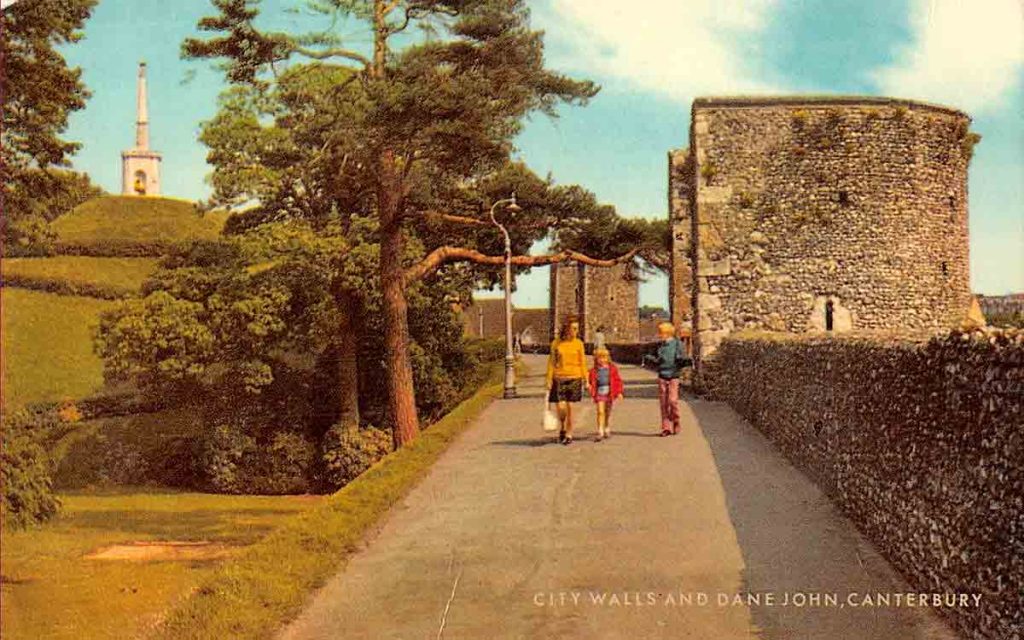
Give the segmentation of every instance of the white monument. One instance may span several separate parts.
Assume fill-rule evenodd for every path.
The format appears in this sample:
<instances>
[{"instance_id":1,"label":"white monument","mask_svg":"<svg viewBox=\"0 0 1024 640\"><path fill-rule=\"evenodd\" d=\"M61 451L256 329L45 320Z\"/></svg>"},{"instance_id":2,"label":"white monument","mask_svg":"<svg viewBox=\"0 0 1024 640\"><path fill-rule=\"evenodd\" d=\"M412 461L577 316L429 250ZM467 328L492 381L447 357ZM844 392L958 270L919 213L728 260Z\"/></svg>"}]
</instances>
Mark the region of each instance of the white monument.
<instances>
[{"instance_id":1,"label":"white monument","mask_svg":"<svg viewBox=\"0 0 1024 640\"><path fill-rule=\"evenodd\" d=\"M161 155L149 149L149 128L147 104L146 71L146 63L140 61L137 80L137 114L135 146L131 149L122 151L122 195L153 196L160 194L160 171Z\"/></svg>"}]
</instances>

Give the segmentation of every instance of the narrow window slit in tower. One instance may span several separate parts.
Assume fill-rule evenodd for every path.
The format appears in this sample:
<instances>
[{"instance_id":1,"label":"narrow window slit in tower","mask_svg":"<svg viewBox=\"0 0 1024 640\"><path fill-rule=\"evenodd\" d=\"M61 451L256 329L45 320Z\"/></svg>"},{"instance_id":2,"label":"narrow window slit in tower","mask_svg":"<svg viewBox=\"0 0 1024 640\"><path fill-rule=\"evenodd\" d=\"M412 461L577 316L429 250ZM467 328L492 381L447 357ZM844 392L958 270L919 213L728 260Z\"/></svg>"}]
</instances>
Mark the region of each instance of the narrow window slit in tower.
<instances>
[{"instance_id":1,"label":"narrow window slit in tower","mask_svg":"<svg viewBox=\"0 0 1024 640\"><path fill-rule=\"evenodd\" d=\"M850 199L848 191L844 190L840 190L838 194L838 201L840 205L844 206L848 206L850 203Z\"/></svg>"},{"instance_id":2,"label":"narrow window slit in tower","mask_svg":"<svg viewBox=\"0 0 1024 640\"><path fill-rule=\"evenodd\" d=\"M944 276L948 276L948 264L946 261L942 261L940 265L941 271Z\"/></svg>"},{"instance_id":3,"label":"narrow window slit in tower","mask_svg":"<svg viewBox=\"0 0 1024 640\"><path fill-rule=\"evenodd\" d=\"M833 331L834 321L834 303L831 299L825 302L825 327L826 331Z\"/></svg>"}]
</instances>

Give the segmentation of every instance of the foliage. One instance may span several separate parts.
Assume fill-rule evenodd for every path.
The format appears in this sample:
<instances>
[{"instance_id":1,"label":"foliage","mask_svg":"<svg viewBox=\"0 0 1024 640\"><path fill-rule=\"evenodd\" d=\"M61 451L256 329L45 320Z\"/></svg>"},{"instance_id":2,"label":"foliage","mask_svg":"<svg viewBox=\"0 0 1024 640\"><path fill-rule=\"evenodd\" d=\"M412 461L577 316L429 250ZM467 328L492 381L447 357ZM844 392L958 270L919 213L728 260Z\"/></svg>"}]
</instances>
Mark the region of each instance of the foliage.
<instances>
[{"instance_id":1,"label":"foliage","mask_svg":"<svg viewBox=\"0 0 1024 640\"><path fill-rule=\"evenodd\" d=\"M62 213L71 202L87 196L93 188L85 177L67 172L49 171L50 167L67 165L69 156L79 148L80 144L61 139L70 114L83 108L89 93L81 82L81 69L69 67L58 48L81 40L83 24L90 16L96 0L38 0L18 3L0 12L0 57L4 65L4 73L0 75L0 90L4 103L0 133L0 181L4 206L3 241L10 247L28 247L47 238L45 222Z\"/></svg>"},{"instance_id":2,"label":"foliage","mask_svg":"<svg viewBox=\"0 0 1024 640\"><path fill-rule=\"evenodd\" d=\"M25 196L13 195L5 205L6 228L4 237L6 256L46 255L52 252L55 235L48 225L54 219L71 211L79 205L104 193L102 189L91 183L88 175L66 170L48 169L30 169L22 172L19 178L18 189L24 191Z\"/></svg>"},{"instance_id":3,"label":"foliage","mask_svg":"<svg viewBox=\"0 0 1024 640\"><path fill-rule=\"evenodd\" d=\"M197 26L211 37L187 39L182 48L185 57L223 60L228 81L267 92L282 76L277 70L293 68L298 57L347 68L315 71L318 90L302 89L295 105L289 105L287 81L278 85L282 113L296 117L294 128L275 114L277 135L286 130L249 173L229 155L214 158L214 163L241 178L258 173L256 186L268 184L267 175L280 174L273 198L259 198L265 216L300 209L308 202L314 215L368 213L378 221L380 308L384 322L385 390L396 442L409 442L420 429L416 408L405 286L408 249L422 243L425 253L431 249L427 237L417 236L407 223L427 214L423 204L448 205L447 194L460 185L472 185L506 164L525 115L537 111L553 115L558 103L583 103L597 92L590 82L578 82L544 68L542 34L530 29L524 0L358 0L307 4L330 25L313 33L267 33L255 28L260 6L248 0L214 0L216 14L202 18ZM356 25L374 42L371 56L347 47L347 36ZM256 193L235 193L236 179L227 179L217 198L253 198ZM406 31L420 27L431 35L423 39L407 39ZM280 159L293 153L293 171L282 170ZM258 119L245 123L256 134ZM346 36L334 28L343 24Z\"/></svg>"},{"instance_id":4,"label":"foliage","mask_svg":"<svg viewBox=\"0 0 1024 640\"><path fill-rule=\"evenodd\" d=\"M200 392L212 397L255 397L272 382L274 369L286 366L289 354L316 354L329 344L331 328L337 324L331 286L342 271L335 256L343 255L344 240L338 235L317 235L308 225L298 222L266 224L248 234L228 237L224 242L199 245L169 255L144 289L145 298L126 302L102 319L97 345L112 379L133 379L152 392L188 395Z\"/></svg>"},{"instance_id":5,"label":"foliage","mask_svg":"<svg viewBox=\"0 0 1024 640\"><path fill-rule=\"evenodd\" d=\"M150 258L103 258L80 256L56 256L45 258L7 258L2 261L3 281L4 286L39 290L66 295L76 295L107 299L115 299L139 293L143 283L157 267L157 260Z\"/></svg>"},{"instance_id":6,"label":"foliage","mask_svg":"<svg viewBox=\"0 0 1024 640\"><path fill-rule=\"evenodd\" d=\"M335 491L354 480L379 460L393 450L391 434L371 426L361 428L350 424L338 424L331 427L325 434L321 444L324 473L323 481L327 490Z\"/></svg>"},{"instance_id":7,"label":"foliage","mask_svg":"<svg viewBox=\"0 0 1024 640\"><path fill-rule=\"evenodd\" d=\"M1009 327L1024 328L1024 310L1007 310L996 312L991 312L986 315L986 320L988 325L996 327Z\"/></svg>"},{"instance_id":8,"label":"foliage","mask_svg":"<svg viewBox=\"0 0 1024 640\"><path fill-rule=\"evenodd\" d=\"M369 531L426 473L444 451L501 392L501 384L490 384L429 428L415 441L390 455L332 496L322 505L292 520L249 549L244 555L223 565L184 601L173 608L155 638L264 638L268 629L275 629L298 613L307 601L308 595L339 569ZM500 369L494 368L490 381L499 380Z\"/></svg>"},{"instance_id":9,"label":"foliage","mask_svg":"<svg viewBox=\"0 0 1024 640\"><path fill-rule=\"evenodd\" d=\"M2 559L4 581L0 609L3 639L94 640L153 637L153 622L218 570L227 559L222 556L199 561L188 557L141 562L97 561L89 553L116 544L175 540L207 541L232 557L277 528L294 520L296 515L324 502L319 496L236 496L127 489L62 494L61 517L26 531L3 530ZM284 566L293 559L285 554L277 559ZM296 549L292 553L297 556L308 551Z\"/></svg>"},{"instance_id":10,"label":"foliage","mask_svg":"<svg viewBox=\"0 0 1024 640\"><path fill-rule=\"evenodd\" d=\"M313 483L312 477L317 465L317 445L305 434L285 430L268 432L262 444L257 438L234 425L217 425L213 431L213 435L206 440L203 455L203 470L210 488L219 493L243 493L272 495L306 493L311 490Z\"/></svg>"},{"instance_id":11,"label":"foliage","mask_svg":"<svg viewBox=\"0 0 1024 640\"><path fill-rule=\"evenodd\" d=\"M565 209L577 212L576 216L557 230L557 247L571 249L596 258L613 258L636 249L647 265L667 272L670 262L671 230L668 221L664 219L624 218L617 215L613 206L597 204L594 194L579 187L573 186L562 189L557 195L566 203ZM639 276L640 272L634 262L632 275Z\"/></svg>"},{"instance_id":12,"label":"foliage","mask_svg":"<svg viewBox=\"0 0 1024 640\"><path fill-rule=\"evenodd\" d=\"M5 526L23 528L46 521L56 515L61 503L53 493L52 466L46 447L49 437L58 427L58 418L53 414L33 414L25 412L18 412L4 419L0 473L2 479L0 495L0 515Z\"/></svg>"},{"instance_id":13,"label":"foliage","mask_svg":"<svg viewBox=\"0 0 1024 640\"><path fill-rule=\"evenodd\" d=\"M196 416L189 411L171 411L144 413L84 421L55 443L51 450L55 462L54 483L59 490L138 485L145 485L186 488L196 488L202 485L201 452L201 438L206 432L197 425Z\"/></svg>"},{"instance_id":14,"label":"foliage","mask_svg":"<svg viewBox=\"0 0 1024 640\"><path fill-rule=\"evenodd\" d=\"M5 411L30 403L61 401L66 398L82 398L99 390L103 383L102 362L92 350L92 331L99 321L100 314L113 306L112 302L83 297L68 296L4 287L2 291L2 317L3 383L3 399Z\"/></svg>"},{"instance_id":15,"label":"foliage","mask_svg":"<svg viewBox=\"0 0 1024 640\"><path fill-rule=\"evenodd\" d=\"M974 148L982 139L982 135L974 132L968 132L960 141L960 149L964 157L968 162L973 158L974 152Z\"/></svg>"},{"instance_id":16,"label":"foliage","mask_svg":"<svg viewBox=\"0 0 1024 640\"><path fill-rule=\"evenodd\" d=\"M77 255L134 257L141 256L160 256L175 248L197 241L212 241L219 237L227 216L226 212L219 211L202 213L190 202L168 198L121 196L103 196L88 201L75 208L72 212L55 220L51 227L56 236L54 250L59 253Z\"/></svg>"}]
</instances>

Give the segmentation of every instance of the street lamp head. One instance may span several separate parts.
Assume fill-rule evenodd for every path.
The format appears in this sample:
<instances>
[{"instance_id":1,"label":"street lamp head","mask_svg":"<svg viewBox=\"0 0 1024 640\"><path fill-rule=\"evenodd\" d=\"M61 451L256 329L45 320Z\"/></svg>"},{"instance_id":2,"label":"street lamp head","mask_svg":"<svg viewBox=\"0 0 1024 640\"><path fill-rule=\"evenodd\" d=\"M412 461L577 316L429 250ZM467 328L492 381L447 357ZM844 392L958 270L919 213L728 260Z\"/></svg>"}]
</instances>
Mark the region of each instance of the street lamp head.
<instances>
[{"instance_id":1,"label":"street lamp head","mask_svg":"<svg viewBox=\"0 0 1024 640\"><path fill-rule=\"evenodd\" d=\"M513 192L510 199L510 203L507 208L510 212L517 213L523 210L517 203L515 191Z\"/></svg>"}]
</instances>

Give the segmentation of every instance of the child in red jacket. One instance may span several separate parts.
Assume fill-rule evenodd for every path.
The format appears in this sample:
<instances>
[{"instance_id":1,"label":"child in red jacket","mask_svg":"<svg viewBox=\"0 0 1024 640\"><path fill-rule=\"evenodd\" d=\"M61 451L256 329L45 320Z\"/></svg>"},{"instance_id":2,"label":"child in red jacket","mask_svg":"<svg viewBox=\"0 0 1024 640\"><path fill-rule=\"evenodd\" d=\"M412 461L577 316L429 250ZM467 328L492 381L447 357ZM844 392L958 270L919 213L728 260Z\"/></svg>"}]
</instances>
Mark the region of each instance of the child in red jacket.
<instances>
[{"instance_id":1,"label":"child in red jacket","mask_svg":"<svg viewBox=\"0 0 1024 640\"><path fill-rule=\"evenodd\" d=\"M597 408L597 418L598 434L595 440L599 442L611 435L609 421L611 411L613 403L624 396L624 386L617 367L611 362L610 353L607 349L600 348L594 351L594 366L589 373L589 390Z\"/></svg>"}]
</instances>

